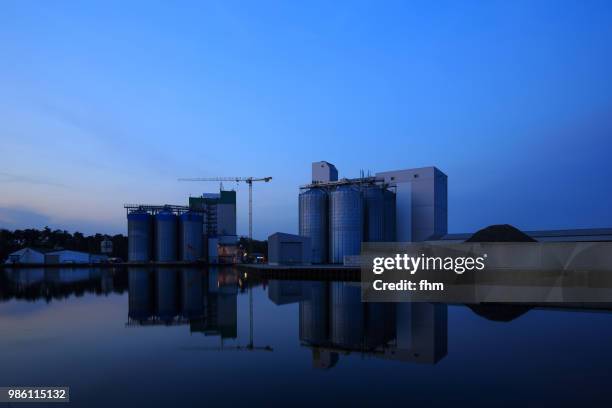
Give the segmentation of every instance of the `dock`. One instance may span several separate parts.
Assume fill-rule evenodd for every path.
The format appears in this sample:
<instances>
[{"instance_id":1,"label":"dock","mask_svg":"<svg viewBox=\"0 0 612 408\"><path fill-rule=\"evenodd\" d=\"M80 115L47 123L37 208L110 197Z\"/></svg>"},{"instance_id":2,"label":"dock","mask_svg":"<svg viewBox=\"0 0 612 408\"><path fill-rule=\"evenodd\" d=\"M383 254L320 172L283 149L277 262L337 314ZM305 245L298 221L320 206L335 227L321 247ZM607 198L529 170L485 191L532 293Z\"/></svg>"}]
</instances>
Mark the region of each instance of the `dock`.
<instances>
[{"instance_id":1,"label":"dock","mask_svg":"<svg viewBox=\"0 0 612 408\"><path fill-rule=\"evenodd\" d=\"M336 265L280 265L258 264L237 264L236 267L242 272L249 273L261 278L276 279L284 279L330 281L360 281L360 267Z\"/></svg>"}]
</instances>

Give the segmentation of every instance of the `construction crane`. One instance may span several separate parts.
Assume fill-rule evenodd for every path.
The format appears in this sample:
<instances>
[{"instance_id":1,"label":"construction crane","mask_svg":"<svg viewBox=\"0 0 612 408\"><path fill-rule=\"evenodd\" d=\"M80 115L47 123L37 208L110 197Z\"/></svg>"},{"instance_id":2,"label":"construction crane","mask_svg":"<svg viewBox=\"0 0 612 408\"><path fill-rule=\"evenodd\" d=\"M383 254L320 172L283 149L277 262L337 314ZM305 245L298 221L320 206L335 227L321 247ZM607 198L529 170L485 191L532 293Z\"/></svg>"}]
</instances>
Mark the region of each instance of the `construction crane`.
<instances>
[{"instance_id":1,"label":"construction crane","mask_svg":"<svg viewBox=\"0 0 612 408\"><path fill-rule=\"evenodd\" d=\"M253 182L270 182L272 179L272 177L264 177L260 178L252 177L212 177L210 178L179 178L178 181L181 181L212 182L210 181L221 182L226 181L239 183L240 182L244 182L248 184L249 188L249 245L251 245L252 239L252 196Z\"/></svg>"}]
</instances>

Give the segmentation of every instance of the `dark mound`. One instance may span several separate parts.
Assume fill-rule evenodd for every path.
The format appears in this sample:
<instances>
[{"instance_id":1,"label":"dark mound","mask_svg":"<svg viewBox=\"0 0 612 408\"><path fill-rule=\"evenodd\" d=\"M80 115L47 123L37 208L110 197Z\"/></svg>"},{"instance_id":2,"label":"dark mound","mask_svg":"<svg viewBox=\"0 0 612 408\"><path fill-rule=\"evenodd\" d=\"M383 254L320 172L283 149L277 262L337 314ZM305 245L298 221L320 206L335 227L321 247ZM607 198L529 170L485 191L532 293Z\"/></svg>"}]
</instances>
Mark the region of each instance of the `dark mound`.
<instances>
[{"instance_id":1,"label":"dark mound","mask_svg":"<svg viewBox=\"0 0 612 408\"><path fill-rule=\"evenodd\" d=\"M467 305L474 313L486 319L501 322L509 322L521 316L531 310L531 306L499 304L492 303L483 303L479 304Z\"/></svg>"},{"instance_id":2,"label":"dark mound","mask_svg":"<svg viewBox=\"0 0 612 408\"><path fill-rule=\"evenodd\" d=\"M473 234L466 242L537 242L536 240L511 225L505 224L501 225L493 225L480 230ZM509 322L521 316L529 311L532 307L521 305L513 305L489 303L482 303L474 305L467 305L471 310L478 315L489 320L503 322Z\"/></svg>"},{"instance_id":3,"label":"dark mound","mask_svg":"<svg viewBox=\"0 0 612 408\"><path fill-rule=\"evenodd\" d=\"M466 242L537 242L536 240L511 225L505 224L501 225L492 225L478 231L471 236Z\"/></svg>"}]
</instances>

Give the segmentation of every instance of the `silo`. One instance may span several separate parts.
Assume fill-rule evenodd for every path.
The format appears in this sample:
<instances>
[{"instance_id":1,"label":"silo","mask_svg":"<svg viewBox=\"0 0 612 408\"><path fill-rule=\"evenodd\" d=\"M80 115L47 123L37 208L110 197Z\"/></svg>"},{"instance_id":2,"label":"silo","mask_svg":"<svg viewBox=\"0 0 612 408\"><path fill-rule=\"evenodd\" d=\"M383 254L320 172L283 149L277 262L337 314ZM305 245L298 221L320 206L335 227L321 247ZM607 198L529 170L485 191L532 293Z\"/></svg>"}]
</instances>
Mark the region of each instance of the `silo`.
<instances>
[{"instance_id":1,"label":"silo","mask_svg":"<svg viewBox=\"0 0 612 408\"><path fill-rule=\"evenodd\" d=\"M385 189L384 192L384 210L385 232L385 242L396 242L396 195L393 191Z\"/></svg>"},{"instance_id":2,"label":"silo","mask_svg":"<svg viewBox=\"0 0 612 408\"><path fill-rule=\"evenodd\" d=\"M364 221L365 225L364 232L364 242L385 242L385 199L384 190L378 186L374 185L365 187L363 190L364 202Z\"/></svg>"},{"instance_id":3,"label":"silo","mask_svg":"<svg viewBox=\"0 0 612 408\"><path fill-rule=\"evenodd\" d=\"M180 255L180 259L183 261L195 261L203 257L203 216L198 213L189 211L182 214L179 218Z\"/></svg>"},{"instance_id":4,"label":"silo","mask_svg":"<svg viewBox=\"0 0 612 408\"><path fill-rule=\"evenodd\" d=\"M363 234L363 201L361 193L355 186L341 186L330 193L329 220L330 224L329 228L330 234L329 250L331 263L343 263L344 256L359 255L360 251Z\"/></svg>"},{"instance_id":5,"label":"silo","mask_svg":"<svg viewBox=\"0 0 612 408\"><path fill-rule=\"evenodd\" d=\"M328 257L328 207L327 194L324 190L317 188L313 188L299 194L299 235L307 237L310 237L312 254L311 258L311 262L317 264L327 263Z\"/></svg>"},{"instance_id":6,"label":"silo","mask_svg":"<svg viewBox=\"0 0 612 408\"><path fill-rule=\"evenodd\" d=\"M168 210L164 210L155 215L155 259L159 262L171 262L177 260L177 218L175 214Z\"/></svg>"},{"instance_id":7,"label":"silo","mask_svg":"<svg viewBox=\"0 0 612 408\"><path fill-rule=\"evenodd\" d=\"M151 217L146 211L136 210L127 214L128 224L128 261L135 262L148 262L151 258L152 220L151 222Z\"/></svg>"}]
</instances>

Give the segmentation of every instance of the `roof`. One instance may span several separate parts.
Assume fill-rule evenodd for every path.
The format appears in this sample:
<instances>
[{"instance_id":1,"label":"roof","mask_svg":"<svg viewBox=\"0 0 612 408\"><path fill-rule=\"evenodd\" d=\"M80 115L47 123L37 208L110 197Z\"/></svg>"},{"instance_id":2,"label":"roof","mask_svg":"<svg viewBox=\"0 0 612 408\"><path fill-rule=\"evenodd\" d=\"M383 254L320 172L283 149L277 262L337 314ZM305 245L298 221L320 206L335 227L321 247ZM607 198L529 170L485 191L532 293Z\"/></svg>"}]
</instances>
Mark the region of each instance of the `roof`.
<instances>
[{"instance_id":1,"label":"roof","mask_svg":"<svg viewBox=\"0 0 612 408\"><path fill-rule=\"evenodd\" d=\"M525 231L523 232L536 240L543 242L589 242L612 241L612 228L591 228L587 229L577 229L547 230ZM443 236L436 240L443 241L452 241L456 242L460 241L464 241L470 238L474 234L470 233L454 233Z\"/></svg>"},{"instance_id":2,"label":"roof","mask_svg":"<svg viewBox=\"0 0 612 408\"><path fill-rule=\"evenodd\" d=\"M277 238L282 240L301 241L305 241L309 239L309 237L301 236L299 235L280 232L277 232L272 234L268 237L269 241L271 239L275 239Z\"/></svg>"},{"instance_id":3,"label":"roof","mask_svg":"<svg viewBox=\"0 0 612 408\"><path fill-rule=\"evenodd\" d=\"M11 256L20 255L23 253L27 251L37 252L41 254L41 255L43 254L42 252L32 248L27 247L13 252L8 255Z\"/></svg>"},{"instance_id":4,"label":"roof","mask_svg":"<svg viewBox=\"0 0 612 408\"><path fill-rule=\"evenodd\" d=\"M46 248L38 248L26 247L21 249L20 249L9 254L10 255L15 255L20 254L28 250L42 254L48 253L54 250Z\"/></svg>"},{"instance_id":5,"label":"roof","mask_svg":"<svg viewBox=\"0 0 612 408\"><path fill-rule=\"evenodd\" d=\"M54 255L64 253L69 253L80 254L89 256L90 254L86 252L73 250L68 250L64 249L62 250L58 250L50 252L47 253L50 255Z\"/></svg>"}]
</instances>

